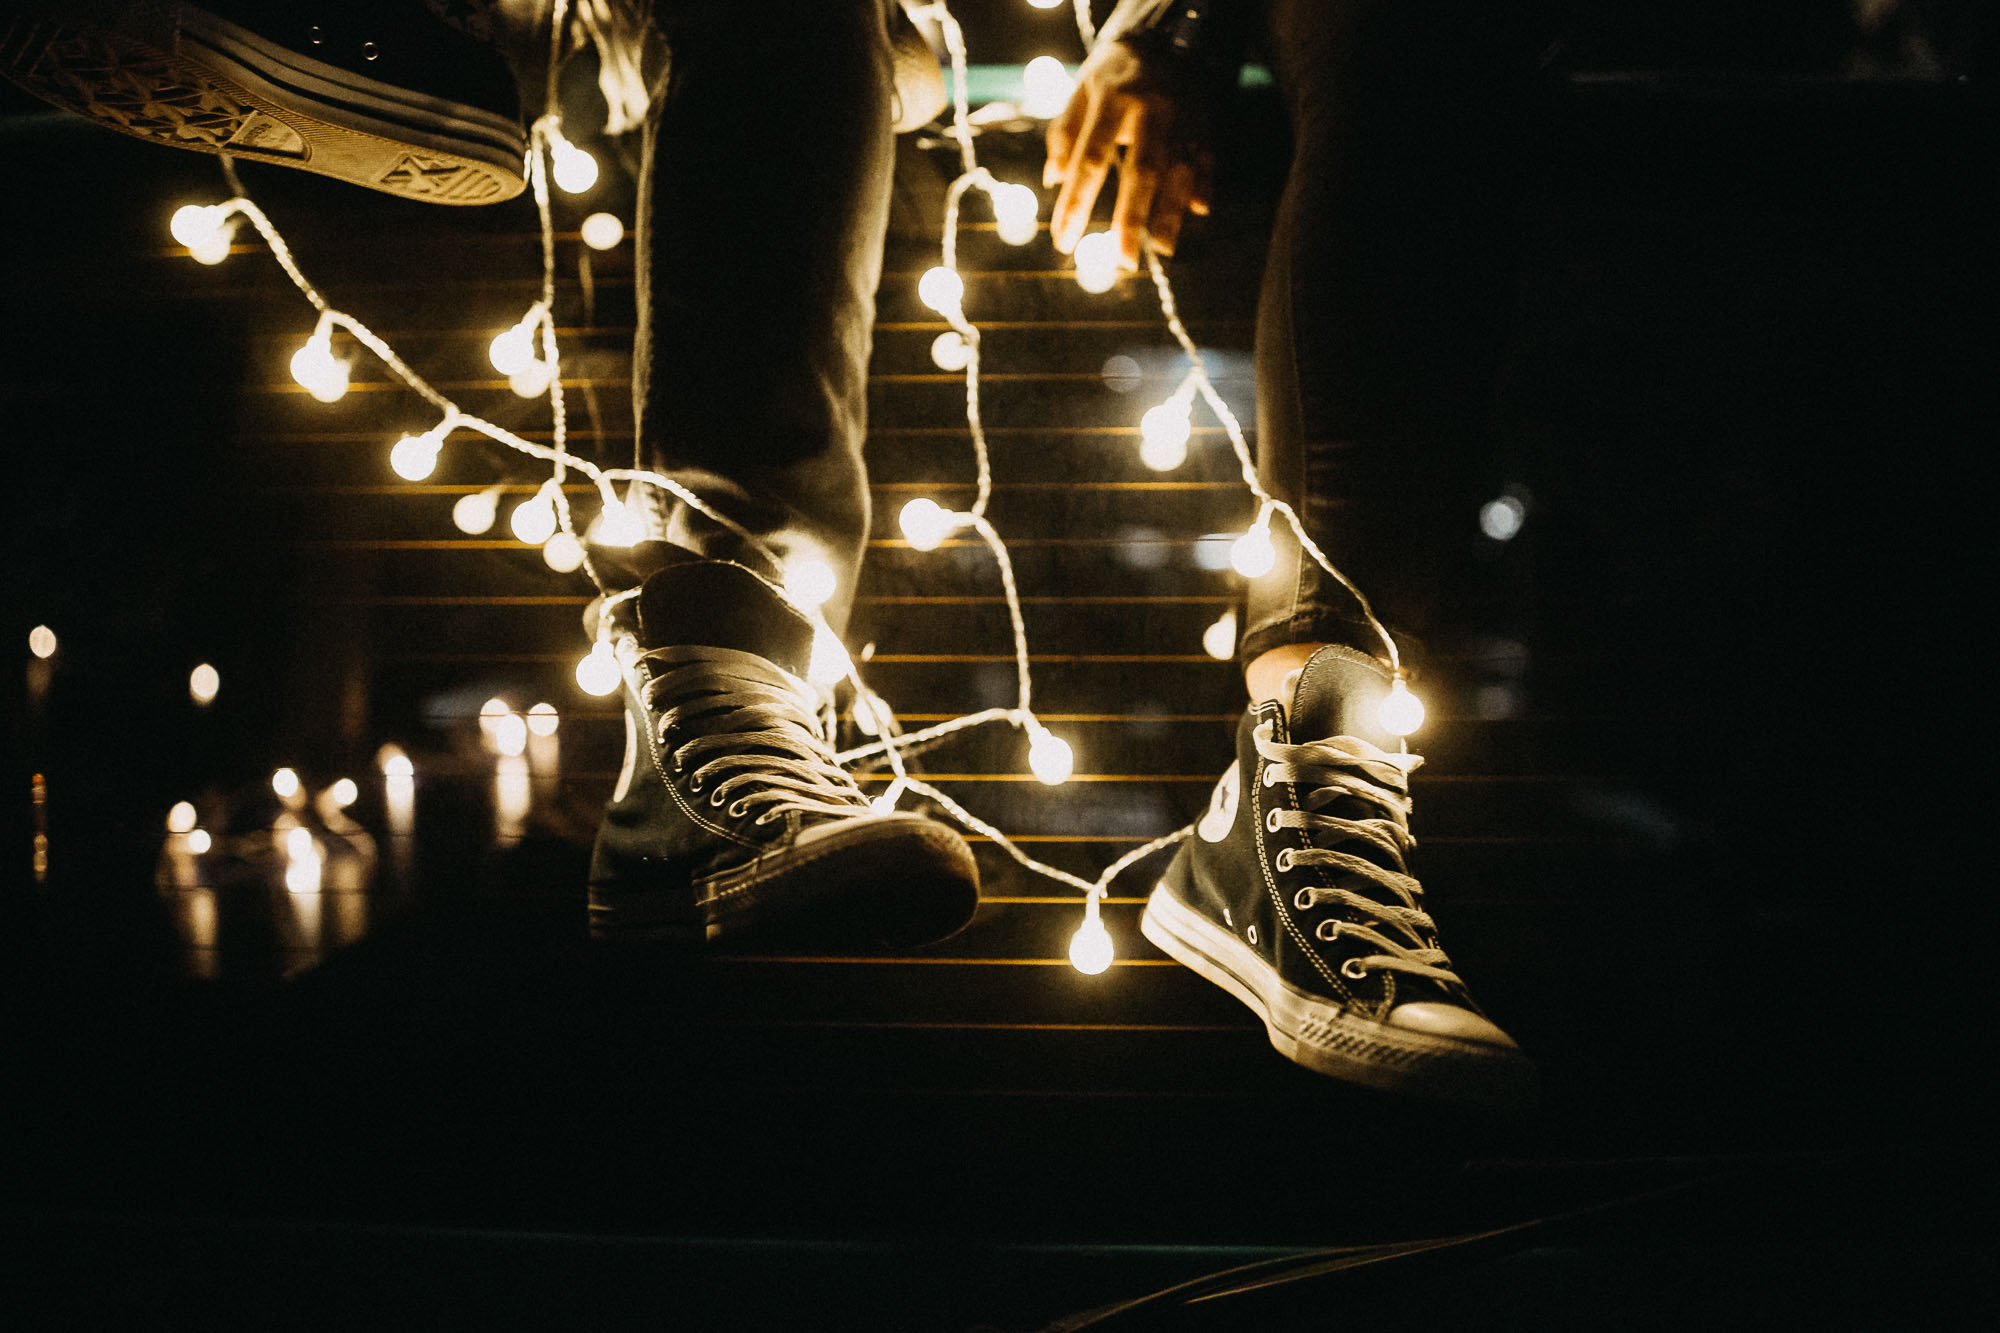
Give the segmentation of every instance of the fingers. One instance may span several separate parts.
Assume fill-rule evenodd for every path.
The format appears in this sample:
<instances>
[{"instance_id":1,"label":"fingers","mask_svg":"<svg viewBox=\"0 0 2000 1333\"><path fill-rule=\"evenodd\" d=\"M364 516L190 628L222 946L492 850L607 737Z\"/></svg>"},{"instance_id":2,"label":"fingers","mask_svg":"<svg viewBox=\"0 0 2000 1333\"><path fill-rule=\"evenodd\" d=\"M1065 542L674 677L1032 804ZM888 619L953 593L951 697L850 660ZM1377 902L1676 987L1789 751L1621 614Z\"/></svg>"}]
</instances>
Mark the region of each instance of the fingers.
<instances>
[{"instance_id":1,"label":"fingers","mask_svg":"<svg viewBox=\"0 0 2000 1333\"><path fill-rule=\"evenodd\" d=\"M1121 136L1129 146L1119 173L1119 186L1113 210L1112 229L1117 238L1121 266L1131 272L1138 268L1144 238L1153 232L1152 221L1163 181L1170 173L1162 137L1148 128L1143 110L1136 109L1129 119L1131 128Z\"/></svg>"},{"instance_id":2,"label":"fingers","mask_svg":"<svg viewBox=\"0 0 2000 1333\"><path fill-rule=\"evenodd\" d=\"M1183 162L1172 165L1165 174L1152 208L1149 231L1155 249L1164 255L1173 255L1186 213L1192 207L1195 181L1195 169L1190 163Z\"/></svg>"},{"instance_id":3,"label":"fingers","mask_svg":"<svg viewBox=\"0 0 2000 1333\"><path fill-rule=\"evenodd\" d=\"M1105 116L1104 100L1092 97L1086 105L1067 157L1059 160L1062 185L1051 211L1050 232L1058 252L1070 253L1081 238L1116 153L1118 125Z\"/></svg>"}]
</instances>

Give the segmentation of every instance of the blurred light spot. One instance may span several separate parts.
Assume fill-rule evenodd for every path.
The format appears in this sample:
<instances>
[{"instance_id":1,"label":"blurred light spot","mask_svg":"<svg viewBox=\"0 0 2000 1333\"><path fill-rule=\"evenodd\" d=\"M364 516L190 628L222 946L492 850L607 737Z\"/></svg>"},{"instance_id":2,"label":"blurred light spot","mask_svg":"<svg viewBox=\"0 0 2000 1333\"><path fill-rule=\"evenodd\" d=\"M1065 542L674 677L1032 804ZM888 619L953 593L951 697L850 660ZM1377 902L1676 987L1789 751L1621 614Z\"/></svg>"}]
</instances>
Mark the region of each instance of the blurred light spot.
<instances>
[{"instance_id":1,"label":"blurred light spot","mask_svg":"<svg viewBox=\"0 0 2000 1333\"><path fill-rule=\"evenodd\" d=\"M176 834L187 834L197 827L198 815L196 809L190 802L180 801L172 807L167 817L167 827L170 832Z\"/></svg>"},{"instance_id":2,"label":"blurred light spot","mask_svg":"<svg viewBox=\"0 0 2000 1333\"><path fill-rule=\"evenodd\" d=\"M52 629L45 625L39 625L30 631L28 640L31 653L37 658L44 659L52 657L57 649L57 638Z\"/></svg>"},{"instance_id":3,"label":"blurred light spot","mask_svg":"<svg viewBox=\"0 0 2000 1333\"><path fill-rule=\"evenodd\" d=\"M193 669L189 678L189 687L190 695L194 702L200 705L207 705L215 699L219 692L219 672L212 664L202 663Z\"/></svg>"},{"instance_id":4,"label":"blurred light spot","mask_svg":"<svg viewBox=\"0 0 2000 1333\"><path fill-rule=\"evenodd\" d=\"M1511 495L1503 495L1482 506L1479 517L1481 532L1490 539L1503 542L1512 539L1520 530L1526 517L1526 506L1517 498Z\"/></svg>"},{"instance_id":5,"label":"blurred light spot","mask_svg":"<svg viewBox=\"0 0 2000 1333\"><path fill-rule=\"evenodd\" d=\"M617 246L624 238L626 229L621 219L614 214L606 212L595 212L584 219L580 229L582 241L591 248L600 251L609 250Z\"/></svg>"},{"instance_id":6,"label":"blurred light spot","mask_svg":"<svg viewBox=\"0 0 2000 1333\"><path fill-rule=\"evenodd\" d=\"M1130 393L1141 384L1142 371L1138 362L1132 357L1120 354L1107 358L1100 372L1106 388L1117 393Z\"/></svg>"}]
</instances>

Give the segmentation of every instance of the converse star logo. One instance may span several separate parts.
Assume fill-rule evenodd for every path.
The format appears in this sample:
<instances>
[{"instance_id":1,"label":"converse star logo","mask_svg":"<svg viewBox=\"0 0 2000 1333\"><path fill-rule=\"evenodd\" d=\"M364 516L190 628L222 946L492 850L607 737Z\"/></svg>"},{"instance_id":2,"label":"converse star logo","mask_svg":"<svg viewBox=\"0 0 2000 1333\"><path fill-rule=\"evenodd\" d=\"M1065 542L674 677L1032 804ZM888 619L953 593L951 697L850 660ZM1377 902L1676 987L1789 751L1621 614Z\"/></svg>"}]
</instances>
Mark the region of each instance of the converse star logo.
<instances>
[{"instance_id":1,"label":"converse star logo","mask_svg":"<svg viewBox=\"0 0 2000 1333\"><path fill-rule=\"evenodd\" d=\"M1213 791L1210 806L1198 824L1197 831L1200 837L1212 843L1218 843L1227 838L1235 820L1239 797L1240 782L1238 765L1232 763L1221 777Z\"/></svg>"}]
</instances>

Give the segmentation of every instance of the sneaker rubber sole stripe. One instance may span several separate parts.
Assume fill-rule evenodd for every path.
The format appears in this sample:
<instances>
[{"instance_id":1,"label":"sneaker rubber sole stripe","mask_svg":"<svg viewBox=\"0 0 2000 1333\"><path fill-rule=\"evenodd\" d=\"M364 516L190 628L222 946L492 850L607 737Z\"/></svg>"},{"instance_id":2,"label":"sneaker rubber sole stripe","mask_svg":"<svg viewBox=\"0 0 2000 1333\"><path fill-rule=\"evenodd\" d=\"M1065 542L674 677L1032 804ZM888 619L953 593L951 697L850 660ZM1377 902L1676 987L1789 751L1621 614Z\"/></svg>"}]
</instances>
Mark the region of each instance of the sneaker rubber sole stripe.
<instances>
[{"instance_id":1,"label":"sneaker rubber sole stripe","mask_svg":"<svg viewBox=\"0 0 2000 1333\"><path fill-rule=\"evenodd\" d=\"M1165 953L1243 1002L1263 1020L1273 1048L1297 1064L1328 1076L1388 1092L1511 1108L1533 1101L1535 1076L1532 1065L1515 1051L1395 1029L1348 1013L1339 1007L1287 984L1255 951L1181 902L1163 883L1152 891L1140 921L1143 936Z\"/></svg>"},{"instance_id":2,"label":"sneaker rubber sole stripe","mask_svg":"<svg viewBox=\"0 0 2000 1333\"><path fill-rule=\"evenodd\" d=\"M20 19L0 34L0 66L11 79L43 99L128 135L175 147L280 163L421 201L472 206L507 199L524 188L525 135L517 124L481 109L432 98L313 61L214 16L185 8L178 42Z\"/></svg>"}]
</instances>

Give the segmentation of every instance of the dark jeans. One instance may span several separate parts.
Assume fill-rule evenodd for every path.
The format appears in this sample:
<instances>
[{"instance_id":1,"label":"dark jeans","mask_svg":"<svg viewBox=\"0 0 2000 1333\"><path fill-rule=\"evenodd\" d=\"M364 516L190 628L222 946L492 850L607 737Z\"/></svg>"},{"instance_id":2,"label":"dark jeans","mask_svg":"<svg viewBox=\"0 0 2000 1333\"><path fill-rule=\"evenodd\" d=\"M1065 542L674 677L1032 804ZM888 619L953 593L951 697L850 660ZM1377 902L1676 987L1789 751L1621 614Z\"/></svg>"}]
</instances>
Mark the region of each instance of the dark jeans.
<instances>
[{"instance_id":1,"label":"dark jeans","mask_svg":"<svg viewBox=\"0 0 2000 1333\"><path fill-rule=\"evenodd\" d=\"M1257 353L1261 470L1266 486L1299 509L1315 539L1379 604L1384 617L1421 633L1427 602L1443 572L1437 533L1471 528L1488 487L1470 458L1512 280L1506 222L1512 211L1505 111L1527 62L1512 6L1493 0L1269 0L1265 46L1294 129L1295 149L1260 302ZM672 47L671 77L648 128L640 214L640 331L636 375L641 442L652 461L790 556L807 551L826 557L843 577L827 619L842 626L867 528L865 375L891 178L890 58L880 0L757 5L660 0L656 15ZM1286 642L1334 640L1377 651L1348 597L1275 528L1281 564L1250 588L1245 657ZM746 559L740 540L673 506L668 538L709 555Z\"/></svg>"}]
</instances>

